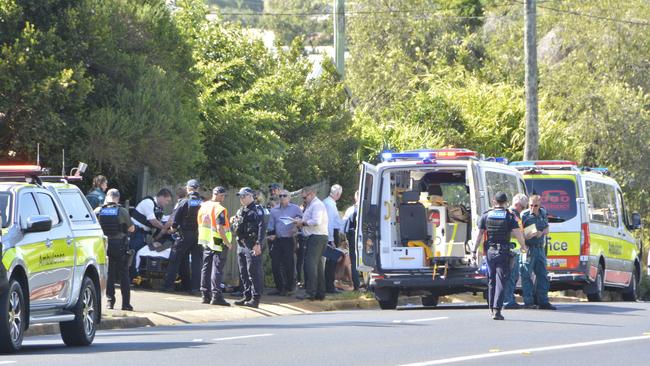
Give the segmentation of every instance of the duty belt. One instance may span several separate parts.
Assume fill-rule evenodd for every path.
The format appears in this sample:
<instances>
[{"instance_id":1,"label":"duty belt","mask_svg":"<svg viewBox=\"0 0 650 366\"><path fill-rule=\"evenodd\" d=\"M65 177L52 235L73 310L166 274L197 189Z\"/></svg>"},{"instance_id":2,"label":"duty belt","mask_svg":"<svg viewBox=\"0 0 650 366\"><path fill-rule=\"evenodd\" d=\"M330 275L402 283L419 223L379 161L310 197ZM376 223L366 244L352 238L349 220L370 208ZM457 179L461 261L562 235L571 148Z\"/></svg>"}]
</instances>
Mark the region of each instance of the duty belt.
<instances>
[{"instance_id":1,"label":"duty belt","mask_svg":"<svg viewBox=\"0 0 650 366\"><path fill-rule=\"evenodd\" d=\"M491 247L499 250L504 249L510 250L511 246L510 243L502 244L497 243L493 244L488 244L488 247Z\"/></svg>"}]
</instances>

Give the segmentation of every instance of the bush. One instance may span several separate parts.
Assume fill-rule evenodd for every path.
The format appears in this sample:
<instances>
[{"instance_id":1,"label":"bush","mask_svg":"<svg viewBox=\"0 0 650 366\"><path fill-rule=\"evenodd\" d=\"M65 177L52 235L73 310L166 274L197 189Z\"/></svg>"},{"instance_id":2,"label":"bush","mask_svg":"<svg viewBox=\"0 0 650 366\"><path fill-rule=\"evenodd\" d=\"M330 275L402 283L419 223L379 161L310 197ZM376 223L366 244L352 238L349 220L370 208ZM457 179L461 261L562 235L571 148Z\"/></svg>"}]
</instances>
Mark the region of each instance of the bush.
<instances>
[{"instance_id":1,"label":"bush","mask_svg":"<svg viewBox=\"0 0 650 366\"><path fill-rule=\"evenodd\" d=\"M639 286L639 299L642 300L646 301L650 300L650 277L646 275L642 275L642 277Z\"/></svg>"}]
</instances>

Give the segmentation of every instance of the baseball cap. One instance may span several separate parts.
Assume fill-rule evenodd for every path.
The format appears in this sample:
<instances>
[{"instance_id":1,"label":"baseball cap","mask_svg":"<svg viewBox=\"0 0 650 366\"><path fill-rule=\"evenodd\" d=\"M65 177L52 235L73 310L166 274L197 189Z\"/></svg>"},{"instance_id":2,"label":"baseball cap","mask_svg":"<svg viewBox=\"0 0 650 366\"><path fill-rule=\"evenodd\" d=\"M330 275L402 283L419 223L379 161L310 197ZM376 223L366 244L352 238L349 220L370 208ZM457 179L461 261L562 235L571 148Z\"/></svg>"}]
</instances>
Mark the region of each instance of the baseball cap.
<instances>
[{"instance_id":1,"label":"baseball cap","mask_svg":"<svg viewBox=\"0 0 650 366\"><path fill-rule=\"evenodd\" d=\"M250 195L254 195L255 193L252 188L248 187L242 187L237 194L237 196Z\"/></svg>"},{"instance_id":2,"label":"baseball cap","mask_svg":"<svg viewBox=\"0 0 650 366\"><path fill-rule=\"evenodd\" d=\"M269 186L269 188L270 190L275 189L281 189L281 185L278 183L271 183Z\"/></svg>"},{"instance_id":3,"label":"baseball cap","mask_svg":"<svg viewBox=\"0 0 650 366\"><path fill-rule=\"evenodd\" d=\"M499 203L503 203L508 201L508 197L507 197L506 193L500 191L496 193L494 197L494 200Z\"/></svg>"},{"instance_id":4,"label":"baseball cap","mask_svg":"<svg viewBox=\"0 0 650 366\"><path fill-rule=\"evenodd\" d=\"M216 186L212 191L213 194L221 194L226 193L226 189L224 187L220 186Z\"/></svg>"},{"instance_id":5,"label":"baseball cap","mask_svg":"<svg viewBox=\"0 0 650 366\"><path fill-rule=\"evenodd\" d=\"M197 179L191 179L187 181L186 187L194 189L198 189L200 185Z\"/></svg>"}]
</instances>

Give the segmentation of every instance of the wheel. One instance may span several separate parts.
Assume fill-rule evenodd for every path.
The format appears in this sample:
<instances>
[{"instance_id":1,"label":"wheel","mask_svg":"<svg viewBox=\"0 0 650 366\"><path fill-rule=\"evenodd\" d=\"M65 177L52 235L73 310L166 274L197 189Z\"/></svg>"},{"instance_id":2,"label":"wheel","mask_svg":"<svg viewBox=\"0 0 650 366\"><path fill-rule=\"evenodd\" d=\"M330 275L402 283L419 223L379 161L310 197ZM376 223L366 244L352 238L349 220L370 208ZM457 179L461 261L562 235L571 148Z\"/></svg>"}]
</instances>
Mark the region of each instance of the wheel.
<instances>
[{"instance_id":1,"label":"wheel","mask_svg":"<svg viewBox=\"0 0 650 366\"><path fill-rule=\"evenodd\" d=\"M5 293L0 295L0 353L13 353L18 351L21 347L25 331L27 310L22 287L18 281L12 279L9 284L8 289Z\"/></svg>"},{"instance_id":2,"label":"wheel","mask_svg":"<svg viewBox=\"0 0 650 366\"><path fill-rule=\"evenodd\" d=\"M631 281L628 287L622 295L624 301L631 301L633 302L637 301L638 297L638 286L636 270L637 269L633 270L632 275Z\"/></svg>"},{"instance_id":3,"label":"wheel","mask_svg":"<svg viewBox=\"0 0 650 366\"><path fill-rule=\"evenodd\" d=\"M589 302L602 302L604 298L604 271L602 265L603 264L599 264L596 279L592 286L593 286L590 292L586 294Z\"/></svg>"},{"instance_id":4,"label":"wheel","mask_svg":"<svg viewBox=\"0 0 650 366\"><path fill-rule=\"evenodd\" d=\"M74 320L60 323L61 336L64 342L68 346L89 346L93 341L95 336L99 313L97 309L99 303L96 291L95 285L90 278L84 277L79 297L75 306L73 309L75 316Z\"/></svg>"},{"instance_id":5,"label":"wheel","mask_svg":"<svg viewBox=\"0 0 650 366\"><path fill-rule=\"evenodd\" d=\"M395 309L398 302L399 292L397 289L385 288L380 289L375 289L375 297L378 302L381 309L386 310Z\"/></svg>"},{"instance_id":6,"label":"wheel","mask_svg":"<svg viewBox=\"0 0 650 366\"><path fill-rule=\"evenodd\" d=\"M421 301L423 306L433 307L437 306L439 299L440 298L436 295L430 295L426 296L422 296L421 298Z\"/></svg>"}]
</instances>

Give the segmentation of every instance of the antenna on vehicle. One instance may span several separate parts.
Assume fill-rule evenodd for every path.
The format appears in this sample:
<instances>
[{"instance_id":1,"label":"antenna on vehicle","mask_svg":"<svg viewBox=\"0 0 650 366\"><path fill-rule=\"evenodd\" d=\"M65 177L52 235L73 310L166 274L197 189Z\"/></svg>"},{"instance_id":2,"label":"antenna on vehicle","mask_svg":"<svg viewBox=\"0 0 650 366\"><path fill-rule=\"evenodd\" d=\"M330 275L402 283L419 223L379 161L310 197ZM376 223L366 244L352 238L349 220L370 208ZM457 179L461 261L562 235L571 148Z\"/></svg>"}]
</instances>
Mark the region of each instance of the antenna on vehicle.
<instances>
[{"instance_id":1,"label":"antenna on vehicle","mask_svg":"<svg viewBox=\"0 0 650 366\"><path fill-rule=\"evenodd\" d=\"M64 176L66 175L65 166L65 149L62 149L62 170L61 175Z\"/></svg>"},{"instance_id":2,"label":"antenna on vehicle","mask_svg":"<svg viewBox=\"0 0 650 366\"><path fill-rule=\"evenodd\" d=\"M37 161L36 165L39 166L40 166L40 143L37 143Z\"/></svg>"}]
</instances>

